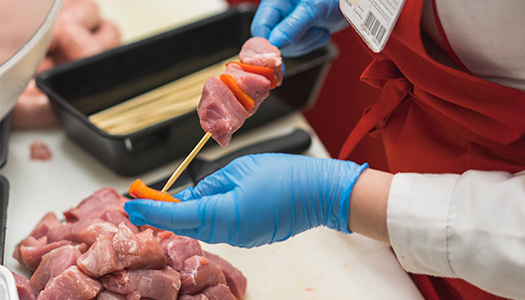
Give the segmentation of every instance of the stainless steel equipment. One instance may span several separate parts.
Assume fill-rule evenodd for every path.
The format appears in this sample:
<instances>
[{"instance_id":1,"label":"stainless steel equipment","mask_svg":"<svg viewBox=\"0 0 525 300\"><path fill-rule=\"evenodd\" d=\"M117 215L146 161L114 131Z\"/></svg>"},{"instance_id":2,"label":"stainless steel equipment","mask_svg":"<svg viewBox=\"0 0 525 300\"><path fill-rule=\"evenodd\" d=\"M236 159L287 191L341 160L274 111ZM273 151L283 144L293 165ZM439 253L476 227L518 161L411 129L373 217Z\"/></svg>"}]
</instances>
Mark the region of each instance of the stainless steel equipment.
<instances>
[{"instance_id":1,"label":"stainless steel equipment","mask_svg":"<svg viewBox=\"0 0 525 300\"><path fill-rule=\"evenodd\" d=\"M60 11L64 0L0 0L0 120L4 119L13 108L19 96L23 91L28 82L32 78L45 55L51 38L53 25Z\"/></svg>"}]
</instances>

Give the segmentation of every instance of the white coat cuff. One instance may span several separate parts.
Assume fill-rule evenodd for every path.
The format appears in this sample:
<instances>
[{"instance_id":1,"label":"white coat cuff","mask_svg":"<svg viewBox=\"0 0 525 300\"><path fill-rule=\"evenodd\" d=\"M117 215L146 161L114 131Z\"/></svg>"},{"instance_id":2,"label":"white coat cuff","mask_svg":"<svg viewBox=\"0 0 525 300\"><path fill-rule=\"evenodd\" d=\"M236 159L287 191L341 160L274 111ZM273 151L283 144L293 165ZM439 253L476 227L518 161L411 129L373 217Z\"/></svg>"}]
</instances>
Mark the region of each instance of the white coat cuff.
<instances>
[{"instance_id":1,"label":"white coat cuff","mask_svg":"<svg viewBox=\"0 0 525 300\"><path fill-rule=\"evenodd\" d=\"M412 273L433 275L443 277L457 277L452 270L448 259L447 246L447 223L452 192L455 182L459 176L452 174L438 175L402 173L394 175L389 195L387 213L387 226L391 244L396 255L403 268Z\"/></svg>"}]
</instances>

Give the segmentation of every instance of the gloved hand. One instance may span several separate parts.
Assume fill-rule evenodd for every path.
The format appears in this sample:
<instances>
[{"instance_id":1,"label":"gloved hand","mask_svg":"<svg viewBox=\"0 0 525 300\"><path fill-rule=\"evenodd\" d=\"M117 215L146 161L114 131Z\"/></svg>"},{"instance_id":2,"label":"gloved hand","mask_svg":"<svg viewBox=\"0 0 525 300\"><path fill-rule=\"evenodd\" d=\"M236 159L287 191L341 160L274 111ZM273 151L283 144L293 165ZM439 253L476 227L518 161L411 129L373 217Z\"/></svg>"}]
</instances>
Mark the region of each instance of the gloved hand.
<instances>
[{"instance_id":1,"label":"gloved hand","mask_svg":"<svg viewBox=\"0 0 525 300\"><path fill-rule=\"evenodd\" d=\"M349 25L339 8L339 0L262 0L255 14L251 27L251 32L253 36L263 37L269 39L270 43L280 48L283 56L300 56L327 44L330 39L331 34Z\"/></svg>"},{"instance_id":2,"label":"gloved hand","mask_svg":"<svg viewBox=\"0 0 525 300\"><path fill-rule=\"evenodd\" d=\"M257 154L238 158L222 169L210 175L197 184L195 188L191 187L174 196L182 201L175 203L140 199L129 201L124 205L132 223L139 225L147 224L210 243L225 243L242 247L251 247L285 240L294 235L311 228L323 225L349 234L348 222L350 195L355 182L367 164L360 166L352 162L285 154Z\"/></svg>"}]
</instances>

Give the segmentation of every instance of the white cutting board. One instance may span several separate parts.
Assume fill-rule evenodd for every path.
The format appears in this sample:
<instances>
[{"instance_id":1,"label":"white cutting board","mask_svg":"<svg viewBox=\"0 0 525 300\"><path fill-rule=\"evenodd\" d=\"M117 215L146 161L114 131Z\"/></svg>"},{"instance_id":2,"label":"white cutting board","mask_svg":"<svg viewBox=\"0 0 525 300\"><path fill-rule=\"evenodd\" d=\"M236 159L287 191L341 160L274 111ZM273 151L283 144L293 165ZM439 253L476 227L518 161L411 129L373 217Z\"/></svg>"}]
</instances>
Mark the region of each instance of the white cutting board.
<instances>
[{"instance_id":1,"label":"white cutting board","mask_svg":"<svg viewBox=\"0 0 525 300\"><path fill-rule=\"evenodd\" d=\"M356 234L346 235L324 228L316 228L283 242L250 249L242 249L223 244L219 245L203 244L203 248L226 259L243 272L248 279L247 300L292 299L423 299L416 287L399 265L389 246ZM58 215L76 205L84 198L102 187L113 187L119 192L125 192L134 178L121 177L115 174L66 137L60 129L15 131L11 138L7 164L1 171L11 183L5 262L6 267L27 277L28 273L11 255L17 243L31 232L33 228L46 212L53 211ZM96 0L103 15L117 24L121 30L125 41L130 42L142 37L185 24L221 11L227 8L226 2L217 0ZM330 156L303 116L298 112L245 134L237 136L227 148L213 147L199 154L202 158L211 159L253 142L288 133L298 126L312 132L313 142L306 155L321 157ZM29 161L29 144L36 139L41 139L50 146L54 156L49 162ZM170 174L181 161L177 161L140 176L146 182L153 182Z\"/></svg>"}]
</instances>

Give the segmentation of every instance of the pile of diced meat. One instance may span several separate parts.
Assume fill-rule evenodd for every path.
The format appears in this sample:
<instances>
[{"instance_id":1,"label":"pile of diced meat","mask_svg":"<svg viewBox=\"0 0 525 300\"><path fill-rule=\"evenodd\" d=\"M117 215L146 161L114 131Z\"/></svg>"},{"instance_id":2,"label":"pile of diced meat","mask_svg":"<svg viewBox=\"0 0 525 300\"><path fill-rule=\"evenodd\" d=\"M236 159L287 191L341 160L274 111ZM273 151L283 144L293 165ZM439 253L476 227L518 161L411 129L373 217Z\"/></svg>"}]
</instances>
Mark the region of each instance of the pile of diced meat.
<instances>
[{"instance_id":1,"label":"pile of diced meat","mask_svg":"<svg viewBox=\"0 0 525 300\"><path fill-rule=\"evenodd\" d=\"M40 73L63 63L76 60L97 54L120 45L121 39L119 28L111 21L103 18L96 3L91 0L65 0L53 28L51 40L48 50L36 73ZM56 126L58 121L47 96L37 88L34 80L32 78L19 98L13 110L13 128L30 128ZM4 30L1 34L8 33L16 34L17 30Z\"/></svg>"},{"instance_id":2,"label":"pile of diced meat","mask_svg":"<svg viewBox=\"0 0 525 300\"><path fill-rule=\"evenodd\" d=\"M149 226L135 226L128 219L123 208L128 199L118 194L113 189L104 188L85 199L76 207L64 213L65 223L61 222L53 212L46 214L28 237L20 242L13 255L21 263L34 272L29 280L14 273L20 300L33 299L45 300L50 299L173 299L186 300L193 299L208 300L220 299L227 300L243 299L246 291L247 281L241 272L219 256L203 251L198 241L187 237L181 236Z\"/></svg>"},{"instance_id":3,"label":"pile of diced meat","mask_svg":"<svg viewBox=\"0 0 525 300\"><path fill-rule=\"evenodd\" d=\"M211 132L214 139L223 147L230 143L232 134L241 127L244 122L249 116L253 115L263 100L269 96L270 88L270 80L261 75L247 71L235 64L229 64L224 73L232 76L237 84L254 102L254 107L248 111L237 100L233 92L217 76L212 76L205 82L202 94L198 108L198 114L200 119L200 123L205 132ZM270 44L266 38L254 37L245 42L240 52L239 57L241 62L253 66L266 67L273 69L277 85L280 85L282 81L282 60L280 50L276 47Z\"/></svg>"}]
</instances>

